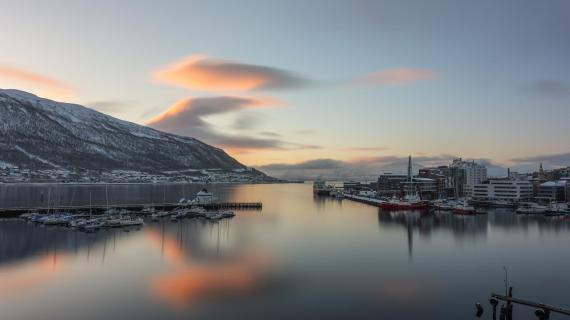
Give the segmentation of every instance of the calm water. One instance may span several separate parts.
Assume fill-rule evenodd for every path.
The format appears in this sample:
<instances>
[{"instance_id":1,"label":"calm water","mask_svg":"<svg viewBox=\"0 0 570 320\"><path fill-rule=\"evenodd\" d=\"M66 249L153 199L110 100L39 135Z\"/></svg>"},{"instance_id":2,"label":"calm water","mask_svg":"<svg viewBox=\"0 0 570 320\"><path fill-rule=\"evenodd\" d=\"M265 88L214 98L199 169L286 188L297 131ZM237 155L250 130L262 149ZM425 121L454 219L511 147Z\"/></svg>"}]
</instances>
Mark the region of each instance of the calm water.
<instances>
[{"instance_id":1,"label":"calm water","mask_svg":"<svg viewBox=\"0 0 570 320\"><path fill-rule=\"evenodd\" d=\"M562 218L517 216L505 210L472 217L438 214L424 217L416 213L389 214L370 206L345 200L314 198L310 184L218 186L212 188L221 199L239 201L263 201L263 211L239 211L235 218L214 224L199 220L147 222L139 231L111 230L88 234L62 228L33 226L16 219L0 220L0 319L185 319L191 317L199 319L342 318L405 319L474 319L474 302L482 302L485 308L484 319L490 319L488 299L491 291L503 291L503 266L507 266L515 295L569 308L570 280L570 222ZM52 202L78 204L91 200L115 203L143 202L152 203L188 197L200 188L177 185L116 185L107 187L107 198L104 186L0 186L0 201L3 207L47 203L48 192ZM532 309L515 307L515 319L533 319Z\"/></svg>"}]
</instances>

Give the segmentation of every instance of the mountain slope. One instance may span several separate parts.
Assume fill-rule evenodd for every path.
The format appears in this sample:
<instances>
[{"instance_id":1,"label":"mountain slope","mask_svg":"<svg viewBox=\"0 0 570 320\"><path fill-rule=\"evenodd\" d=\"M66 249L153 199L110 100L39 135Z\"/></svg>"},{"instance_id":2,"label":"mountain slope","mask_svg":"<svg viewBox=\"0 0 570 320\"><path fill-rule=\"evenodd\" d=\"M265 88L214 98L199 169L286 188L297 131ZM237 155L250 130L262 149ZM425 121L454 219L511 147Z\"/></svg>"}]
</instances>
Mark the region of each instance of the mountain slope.
<instances>
[{"instance_id":1,"label":"mountain slope","mask_svg":"<svg viewBox=\"0 0 570 320\"><path fill-rule=\"evenodd\" d=\"M144 172L154 172L195 169L245 170L245 166L228 155L221 149L213 147L195 139L161 132L147 127L120 120L79 105L50 101L22 91L0 89L0 166L7 167L14 166L36 170L40 169L93 170L134 170Z\"/></svg>"}]
</instances>

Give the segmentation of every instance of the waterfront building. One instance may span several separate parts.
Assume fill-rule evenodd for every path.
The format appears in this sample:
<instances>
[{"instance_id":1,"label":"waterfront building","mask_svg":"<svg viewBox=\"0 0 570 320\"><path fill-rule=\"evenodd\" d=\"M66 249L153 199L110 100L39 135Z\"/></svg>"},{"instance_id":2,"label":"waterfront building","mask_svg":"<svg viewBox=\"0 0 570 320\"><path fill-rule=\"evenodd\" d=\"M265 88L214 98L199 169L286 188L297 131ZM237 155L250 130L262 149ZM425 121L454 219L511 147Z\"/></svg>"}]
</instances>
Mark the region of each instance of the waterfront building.
<instances>
[{"instance_id":1,"label":"waterfront building","mask_svg":"<svg viewBox=\"0 0 570 320\"><path fill-rule=\"evenodd\" d=\"M497 200L520 201L528 200L532 198L532 194L533 188L531 182L527 181L498 179L491 179L482 183L473 185L472 199L483 200Z\"/></svg>"},{"instance_id":2,"label":"waterfront building","mask_svg":"<svg viewBox=\"0 0 570 320\"><path fill-rule=\"evenodd\" d=\"M487 178L487 170L486 166L479 164L474 161L465 161L460 158L454 160L450 166L452 168L456 168L464 172L462 196L468 196L472 195L473 191L473 187L478 184L482 184Z\"/></svg>"},{"instance_id":3,"label":"waterfront building","mask_svg":"<svg viewBox=\"0 0 570 320\"><path fill-rule=\"evenodd\" d=\"M538 195L536 198L540 200L548 201L565 202L569 200L567 196L568 192L568 180L558 180L556 181L550 181L540 184Z\"/></svg>"},{"instance_id":4,"label":"waterfront building","mask_svg":"<svg viewBox=\"0 0 570 320\"><path fill-rule=\"evenodd\" d=\"M377 189L377 195L385 197L390 197L403 194L403 183L407 182L408 178L407 174L399 173L385 173L378 176Z\"/></svg>"}]
</instances>

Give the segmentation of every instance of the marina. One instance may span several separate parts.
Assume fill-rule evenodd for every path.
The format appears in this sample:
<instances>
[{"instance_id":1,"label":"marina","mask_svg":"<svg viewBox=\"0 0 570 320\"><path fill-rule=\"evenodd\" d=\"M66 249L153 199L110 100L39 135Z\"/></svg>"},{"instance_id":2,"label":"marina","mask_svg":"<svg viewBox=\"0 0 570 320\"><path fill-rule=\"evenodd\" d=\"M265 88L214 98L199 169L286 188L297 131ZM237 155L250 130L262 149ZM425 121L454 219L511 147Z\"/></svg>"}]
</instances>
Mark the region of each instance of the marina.
<instances>
[{"instance_id":1,"label":"marina","mask_svg":"<svg viewBox=\"0 0 570 320\"><path fill-rule=\"evenodd\" d=\"M143 218L143 226L101 227L85 232L77 226L103 215L76 214L76 226L36 223L13 217L0 219L0 285L14 289L0 293L0 306L6 319L55 318L75 318L78 311L99 319L109 312L119 312L123 317L143 319L186 317L217 319L241 315L250 319L269 318L277 312L285 317L367 318L370 313L381 318L434 319L459 319L472 317L474 302L487 302L490 292L501 292L503 280L502 265L508 266L510 282L516 283L517 297L546 302L551 306L568 307L565 298L569 284L564 274L570 266L570 260L558 254L570 239L570 221L563 216L519 214L508 208L488 208L487 214L459 215L447 210L384 210L376 205L367 204L370 198L346 194L342 200L334 196L313 196L312 184L231 185L207 187L219 202L238 203L262 202L263 209L236 210L233 218L205 217L206 209L195 207L180 211L164 211L154 206L163 198L162 187L154 187L157 192L133 218ZM132 185L109 193L109 209L120 203L129 203L154 186ZM89 203L89 192L94 204L105 206L104 188L96 186L76 193L75 203ZM513 319L529 319L533 309L515 307ZM51 186L52 194L74 194L67 186ZM194 200L201 187L185 187L186 199ZM182 186L169 186L170 193L180 200ZM23 203L25 199L0 198L5 205ZM484 303L483 319L491 319L489 303ZM41 281L31 283L24 281L31 275L42 275ZM21 308L13 301L25 301L35 308ZM354 260L362 263L358 273L354 268ZM78 298L78 289L90 287ZM73 303L74 309L56 306ZM329 303L343 300L342 307ZM319 310L307 308L307 301ZM71 198L64 198L61 202L71 203ZM402 308L412 302L415 308ZM56 307L44 308L45 302ZM113 214L121 217L120 209Z\"/></svg>"}]
</instances>

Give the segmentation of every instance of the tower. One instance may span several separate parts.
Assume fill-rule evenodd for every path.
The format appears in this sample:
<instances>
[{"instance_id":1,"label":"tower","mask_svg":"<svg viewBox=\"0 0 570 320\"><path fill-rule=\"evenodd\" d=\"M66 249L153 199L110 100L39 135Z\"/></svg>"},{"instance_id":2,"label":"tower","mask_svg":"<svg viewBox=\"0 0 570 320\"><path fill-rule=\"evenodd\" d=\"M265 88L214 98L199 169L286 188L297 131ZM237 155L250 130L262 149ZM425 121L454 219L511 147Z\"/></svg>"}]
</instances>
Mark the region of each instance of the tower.
<instances>
[{"instance_id":1,"label":"tower","mask_svg":"<svg viewBox=\"0 0 570 320\"><path fill-rule=\"evenodd\" d=\"M408 173L407 171L408 177L408 182L411 183L412 181L412 170L411 155L409 155L408 164Z\"/></svg>"}]
</instances>

